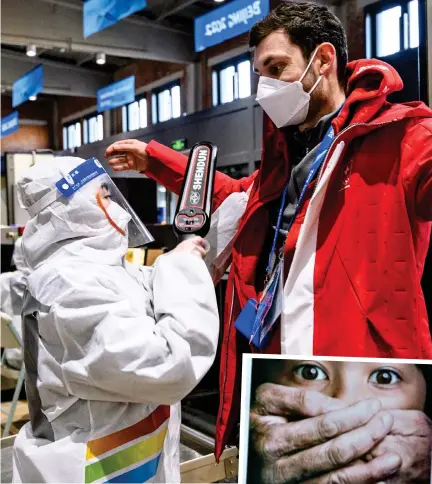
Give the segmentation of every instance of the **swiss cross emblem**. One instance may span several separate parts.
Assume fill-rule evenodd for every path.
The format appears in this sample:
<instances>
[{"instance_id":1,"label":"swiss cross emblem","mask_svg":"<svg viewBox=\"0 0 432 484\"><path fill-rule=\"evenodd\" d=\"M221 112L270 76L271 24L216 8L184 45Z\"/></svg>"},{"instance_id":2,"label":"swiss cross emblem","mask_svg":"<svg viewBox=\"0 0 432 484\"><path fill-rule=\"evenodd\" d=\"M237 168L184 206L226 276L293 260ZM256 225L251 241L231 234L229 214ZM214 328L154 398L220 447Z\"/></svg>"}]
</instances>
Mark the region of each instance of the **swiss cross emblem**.
<instances>
[{"instance_id":1,"label":"swiss cross emblem","mask_svg":"<svg viewBox=\"0 0 432 484\"><path fill-rule=\"evenodd\" d=\"M341 181L341 185L340 190L342 190L346 189L350 187L349 181L350 179L352 162L350 161L345 165L342 170Z\"/></svg>"}]
</instances>

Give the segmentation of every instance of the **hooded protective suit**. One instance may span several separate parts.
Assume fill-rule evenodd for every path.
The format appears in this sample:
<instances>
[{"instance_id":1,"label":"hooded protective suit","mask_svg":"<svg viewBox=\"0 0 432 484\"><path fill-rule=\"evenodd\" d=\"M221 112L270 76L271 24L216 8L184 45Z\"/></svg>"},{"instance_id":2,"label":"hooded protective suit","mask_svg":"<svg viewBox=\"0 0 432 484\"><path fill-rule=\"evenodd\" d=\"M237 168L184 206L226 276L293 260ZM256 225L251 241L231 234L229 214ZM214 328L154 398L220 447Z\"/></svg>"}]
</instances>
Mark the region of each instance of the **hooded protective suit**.
<instances>
[{"instance_id":1,"label":"hooded protective suit","mask_svg":"<svg viewBox=\"0 0 432 484\"><path fill-rule=\"evenodd\" d=\"M34 272L30 275L23 313L27 395L29 400L31 421L22 428L14 444L13 482L180 482L179 468L180 400L192 390L209 369L215 357L218 337L219 321L213 285L205 264L199 257L186 253L171 253L160 257L152 268L139 269L125 262L124 257L128 246L127 237L117 229L127 231L128 214L113 202L107 209L110 223L86 187L68 198L59 197L29 220L23 238L24 254ZM31 213L42 198L55 189L55 184L84 161L77 158L57 158L34 166L17 185L22 203Z\"/></svg>"},{"instance_id":2,"label":"hooded protective suit","mask_svg":"<svg viewBox=\"0 0 432 484\"><path fill-rule=\"evenodd\" d=\"M23 298L26 287L26 280L31 271L26 262L22 250L22 239L18 238L15 243L12 261L17 270L13 272L4 273L0 275L1 301L1 310L11 317L13 325L19 335L22 336L21 331L21 313L23 302ZM20 369L23 360L21 349L9 349L5 351L6 364L15 369Z\"/></svg>"}]
</instances>

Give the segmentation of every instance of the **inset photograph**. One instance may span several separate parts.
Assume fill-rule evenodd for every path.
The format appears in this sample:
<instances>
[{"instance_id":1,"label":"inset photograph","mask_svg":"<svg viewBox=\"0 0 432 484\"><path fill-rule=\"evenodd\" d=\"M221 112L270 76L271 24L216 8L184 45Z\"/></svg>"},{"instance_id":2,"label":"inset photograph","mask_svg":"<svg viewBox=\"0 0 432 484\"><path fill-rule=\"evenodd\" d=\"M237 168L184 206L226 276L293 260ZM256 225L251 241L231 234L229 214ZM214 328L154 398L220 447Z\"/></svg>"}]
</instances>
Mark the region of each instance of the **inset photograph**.
<instances>
[{"instance_id":1,"label":"inset photograph","mask_svg":"<svg viewBox=\"0 0 432 484\"><path fill-rule=\"evenodd\" d=\"M432 367L431 361L382 359L339 358L300 358L264 355L243 355L240 445L239 484L328 484L332 483L367 484L432 484L431 464L432 456Z\"/></svg>"}]
</instances>

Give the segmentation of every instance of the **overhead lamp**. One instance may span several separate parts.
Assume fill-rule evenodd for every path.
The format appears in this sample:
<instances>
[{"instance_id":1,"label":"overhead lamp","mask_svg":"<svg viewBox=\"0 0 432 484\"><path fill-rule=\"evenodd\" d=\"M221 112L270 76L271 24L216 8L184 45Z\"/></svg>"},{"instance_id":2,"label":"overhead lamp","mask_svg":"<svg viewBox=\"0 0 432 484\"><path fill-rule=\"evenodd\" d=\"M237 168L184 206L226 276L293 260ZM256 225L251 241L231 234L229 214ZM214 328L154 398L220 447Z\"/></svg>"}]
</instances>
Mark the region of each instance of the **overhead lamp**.
<instances>
[{"instance_id":1,"label":"overhead lamp","mask_svg":"<svg viewBox=\"0 0 432 484\"><path fill-rule=\"evenodd\" d=\"M217 3L222 3L225 1L223 0L213 0Z\"/></svg>"},{"instance_id":2,"label":"overhead lamp","mask_svg":"<svg viewBox=\"0 0 432 484\"><path fill-rule=\"evenodd\" d=\"M29 100L32 101L36 101L37 97L36 95L33 95L29 97Z\"/></svg>"},{"instance_id":3,"label":"overhead lamp","mask_svg":"<svg viewBox=\"0 0 432 484\"><path fill-rule=\"evenodd\" d=\"M96 56L96 63L99 65L104 65L106 62L106 57L105 53L97 53Z\"/></svg>"},{"instance_id":4,"label":"overhead lamp","mask_svg":"<svg viewBox=\"0 0 432 484\"><path fill-rule=\"evenodd\" d=\"M37 54L37 50L36 45L32 44L31 44L27 46L27 48L26 52L27 56L31 57L35 57Z\"/></svg>"}]
</instances>

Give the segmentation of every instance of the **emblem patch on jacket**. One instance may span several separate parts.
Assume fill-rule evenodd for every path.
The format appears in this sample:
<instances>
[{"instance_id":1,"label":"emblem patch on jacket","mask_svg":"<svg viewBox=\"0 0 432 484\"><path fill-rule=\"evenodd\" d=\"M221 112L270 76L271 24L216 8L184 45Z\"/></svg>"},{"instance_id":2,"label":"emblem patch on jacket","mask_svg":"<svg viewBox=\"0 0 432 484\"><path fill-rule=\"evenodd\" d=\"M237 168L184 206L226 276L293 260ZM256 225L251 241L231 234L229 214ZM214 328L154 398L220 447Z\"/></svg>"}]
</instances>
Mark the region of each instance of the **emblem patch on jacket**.
<instances>
[{"instance_id":1,"label":"emblem patch on jacket","mask_svg":"<svg viewBox=\"0 0 432 484\"><path fill-rule=\"evenodd\" d=\"M339 191L341 191L346 189L350 187L350 186L349 182L351 173L352 166L352 162L351 160L343 167L341 175L340 187Z\"/></svg>"}]
</instances>

